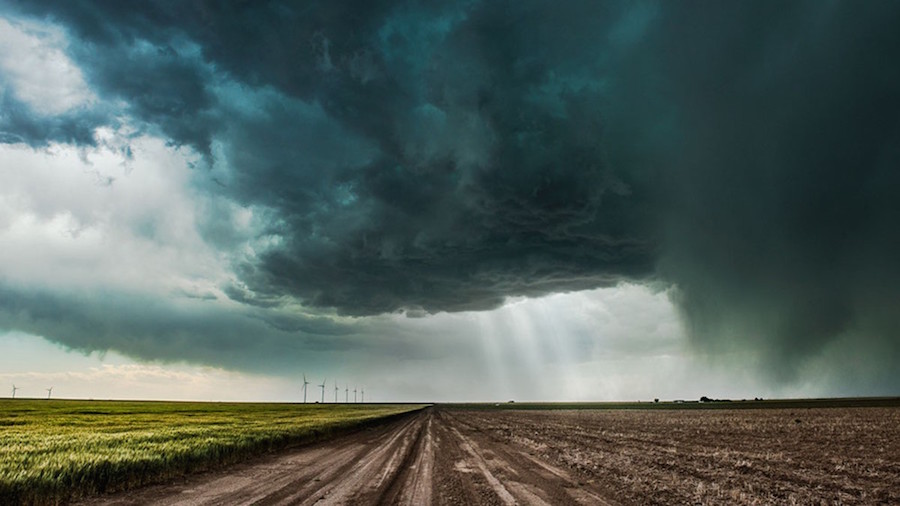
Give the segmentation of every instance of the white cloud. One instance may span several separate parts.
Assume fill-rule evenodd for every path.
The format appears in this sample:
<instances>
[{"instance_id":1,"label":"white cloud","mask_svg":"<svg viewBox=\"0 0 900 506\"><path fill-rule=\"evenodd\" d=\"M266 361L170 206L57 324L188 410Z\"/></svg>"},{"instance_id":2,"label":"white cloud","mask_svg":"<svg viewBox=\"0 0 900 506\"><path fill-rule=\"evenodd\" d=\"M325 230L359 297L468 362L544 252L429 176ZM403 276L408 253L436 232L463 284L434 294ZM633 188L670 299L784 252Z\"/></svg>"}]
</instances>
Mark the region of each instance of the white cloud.
<instances>
[{"instance_id":1,"label":"white cloud","mask_svg":"<svg viewBox=\"0 0 900 506\"><path fill-rule=\"evenodd\" d=\"M168 146L160 138L142 137L131 141L132 158L126 157L106 139L100 148L89 150L56 144L45 150L34 150L21 145L0 145L0 166L8 168L0 172L0 243L0 277L24 286L61 288L115 288L140 291L165 292L203 289L211 290L228 276L223 255L206 244L198 229L209 198L196 194L191 185L190 152Z\"/></svg>"},{"instance_id":2,"label":"white cloud","mask_svg":"<svg viewBox=\"0 0 900 506\"><path fill-rule=\"evenodd\" d=\"M26 103L36 112L46 115L60 114L79 106L88 104L95 99L88 87L80 70L65 54L66 40L62 31L49 25L0 18L0 86L9 86L18 99Z\"/></svg>"}]
</instances>

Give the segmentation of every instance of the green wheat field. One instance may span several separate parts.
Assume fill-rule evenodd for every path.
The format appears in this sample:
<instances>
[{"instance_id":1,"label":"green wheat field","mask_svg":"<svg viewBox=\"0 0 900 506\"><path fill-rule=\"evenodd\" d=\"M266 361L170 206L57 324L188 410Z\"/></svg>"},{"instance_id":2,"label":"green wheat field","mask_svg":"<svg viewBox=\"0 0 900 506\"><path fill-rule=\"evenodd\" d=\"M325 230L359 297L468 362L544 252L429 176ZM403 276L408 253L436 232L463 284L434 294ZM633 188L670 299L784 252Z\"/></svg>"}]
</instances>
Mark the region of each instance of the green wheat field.
<instances>
[{"instance_id":1,"label":"green wheat field","mask_svg":"<svg viewBox=\"0 0 900 506\"><path fill-rule=\"evenodd\" d=\"M123 490L239 461L248 457L311 441L422 407L418 405L227 403L0 399L0 504L55 504L90 494Z\"/></svg>"}]
</instances>

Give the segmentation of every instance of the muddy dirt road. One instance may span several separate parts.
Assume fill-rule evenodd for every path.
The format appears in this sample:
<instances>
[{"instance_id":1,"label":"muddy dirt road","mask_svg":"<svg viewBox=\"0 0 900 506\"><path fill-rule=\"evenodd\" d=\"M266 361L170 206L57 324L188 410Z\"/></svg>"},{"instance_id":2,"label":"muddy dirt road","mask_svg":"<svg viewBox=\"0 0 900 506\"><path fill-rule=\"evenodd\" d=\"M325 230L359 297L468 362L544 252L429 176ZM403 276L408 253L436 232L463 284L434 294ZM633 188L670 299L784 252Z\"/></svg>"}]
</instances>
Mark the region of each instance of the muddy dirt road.
<instances>
[{"instance_id":1,"label":"muddy dirt road","mask_svg":"<svg viewBox=\"0 0 900 506\"><path fill-rule=\"evenodd\" d=\"M429 409L401 420L331 441L312 445L215 472L190 477L178 483L150 487L133 492L88 500L85 505L126 505L147 504L170 505L360 505L375 504L434 505L606 504L603 497L580 485L577 478L565 470L527 454L497 444L460 422L459 414Z\"/></svg>"},{"instance_id":2,"label":"muddy dirt road","mask_svg":"<svg viewBox=\"0 0 900 506\"><path fill-rule=\"evenodd\" d=\"M341 438L266 457L220 471L193 476L179 482L91 500L90 505L160 504L165 505L247 504L356 505L378 504L433 505L699 504L818 503L870 504L900 502L900 409L770 410L697 412L571 411L459 411L431 408L382 426L368 429Z\"/></svg>"}]
</instances>

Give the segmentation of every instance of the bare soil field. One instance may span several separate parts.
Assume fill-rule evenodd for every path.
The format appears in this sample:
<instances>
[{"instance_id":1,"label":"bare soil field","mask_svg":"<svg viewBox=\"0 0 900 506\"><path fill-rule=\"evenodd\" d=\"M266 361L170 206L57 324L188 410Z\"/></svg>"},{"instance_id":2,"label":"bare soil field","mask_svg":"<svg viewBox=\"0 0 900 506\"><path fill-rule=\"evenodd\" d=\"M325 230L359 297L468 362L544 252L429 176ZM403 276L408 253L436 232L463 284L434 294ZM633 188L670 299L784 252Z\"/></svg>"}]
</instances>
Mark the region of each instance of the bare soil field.
<instances>
[{"instance_id":1,"label":"bare soil field","mask_svg":"<svg viewBox=\"0 0 900 506\"><path fill-rule=\"evenodd\" d=\"M484 439L536 457L572 472L590 489L625 504L900 504L900 408L830 408L826 409L771 410L559 411L452 413L454 424L482 434Z\"/></svg>"},{"instance_id":2,"label":"bare soil field","mask_svg":"<svg viewBox=\"0 0 900 506\"><path fill-rule=\"evenodd\" d=\"M434 407L378 427L369 428L343 437L250 461L228 468L125 494L94 498L85 504L160 504L177 505L224 504L318 504L501 505L524 504L900 504L900 408L631 411L627 410L467 411Z\"/></svg>"}]
</instances>

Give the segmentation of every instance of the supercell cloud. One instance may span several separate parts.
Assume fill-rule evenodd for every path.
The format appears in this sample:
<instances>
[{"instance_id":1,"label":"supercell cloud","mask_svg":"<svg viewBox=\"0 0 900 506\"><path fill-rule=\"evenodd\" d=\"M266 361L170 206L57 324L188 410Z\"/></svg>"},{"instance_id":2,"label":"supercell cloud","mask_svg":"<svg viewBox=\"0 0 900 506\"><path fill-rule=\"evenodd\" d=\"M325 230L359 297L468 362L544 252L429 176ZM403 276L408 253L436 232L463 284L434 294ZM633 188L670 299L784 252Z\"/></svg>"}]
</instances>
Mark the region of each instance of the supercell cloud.
<instances>
[{"instance_id":1,"label":"supercell cloud","mask_svg":"<svg viewBox=\"0 0 900 506\"><path fill-rule=\"evenodd\" d=\"M667 290L681 312L696 350L720 357L738 349L756 354L763 369L778 381L791 381L806 359L852 354L871 366L880 385L900 387L890 364L900 358L900 169L900 6L892 2L454 2L145 2L137 5L111 1L10 2L2 5L2 43L24 55L43 40L54 51L39 61L65 77L51 90L9 58L0 59L0 141L39 149L61 144L91 150L105 145L97 129L116 132L117 148L128 159L131 139L154 135L192 156L190 190L201 206L195 221L200 240L225 266L210 293L237 311L282 332L344 339L366 321L342 318L406 311L409 315L495 309L510 297L532 297L633 283ZM128 308L87 345L74 338L104 318L85 307L55 327L27 318L28 304L47 305L26 286L0 291L6 326L23 327L79 348L115 347L113 336L128 332ZM133 320L141 337L217 334L203 311L161 325L151 312ZM137 345L134 354L159 357Z\"/></svg>"}]
</instances>

